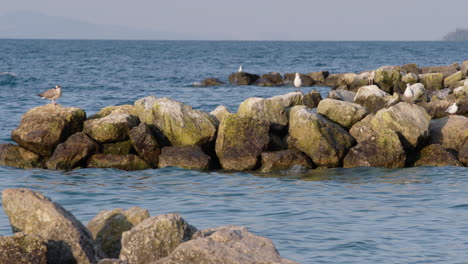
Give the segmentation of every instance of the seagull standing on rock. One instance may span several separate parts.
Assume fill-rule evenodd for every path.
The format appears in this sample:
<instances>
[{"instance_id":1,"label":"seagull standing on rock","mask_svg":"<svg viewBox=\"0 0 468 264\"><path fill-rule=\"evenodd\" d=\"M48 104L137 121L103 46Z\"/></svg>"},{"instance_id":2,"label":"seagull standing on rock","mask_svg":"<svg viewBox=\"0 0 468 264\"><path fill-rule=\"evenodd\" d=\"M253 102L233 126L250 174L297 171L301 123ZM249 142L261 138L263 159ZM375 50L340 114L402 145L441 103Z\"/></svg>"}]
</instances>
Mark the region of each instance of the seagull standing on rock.
<instances>
[{"instance_id":1,"label":"seagull standing on rock","mask_svg":"<svg viewBox=\"0 0 468 264\"><path fill-rule=\"evenodd\" d=\"M297 88L301 88L302 84L302 81L300 76L299 73L296 73L294 81L294 86Z\"/></svg>"},{"instance_id":2,"label":"seagull standing on rock","mask_svg":"<svg viewBox=\"0 0 468 264\"><path fill-rule=\"evenodd\" d=\"M404 92L404 96L408 98L411 98L412 99L414 95L414 94L411 88L411 85L408 83L406 88Z\"/></svg>"},{"instance_id":3,"label":"seagull standing on rock","mask_svg":"<svg viewBox=\"0 0 468 264\"><path fill-rule=\"evenodd\" d=\"M458 110L458 108L457 103L453 103L452 105L447 108L445 112L449 113L450 114L455 114Z\"/></svg>"},{"instance_id":4,"label":"seagull standing on rock","mask_svg":"<svg viewBox=\"0 0 468 264\"><path fill-rule=\"evenodd\" d=\"M244 70L243 69L241 64L238 70L239 74L240 73Z\"/></svg>"},{"instance_id":5,"label":"seagull standing on rock","mask_svg":"<svg viewBox=\"0 0 468 264\"><path fill-rule=\"evenodd\" d=\"M61 86L57 85L55 87L44 92L40 94L37 95L43 99L47 99L52 100L52 104L55 105L57 105L58 104L54 101L57 99L61 97L62 93Z\"/></svg>"}]
</instances>

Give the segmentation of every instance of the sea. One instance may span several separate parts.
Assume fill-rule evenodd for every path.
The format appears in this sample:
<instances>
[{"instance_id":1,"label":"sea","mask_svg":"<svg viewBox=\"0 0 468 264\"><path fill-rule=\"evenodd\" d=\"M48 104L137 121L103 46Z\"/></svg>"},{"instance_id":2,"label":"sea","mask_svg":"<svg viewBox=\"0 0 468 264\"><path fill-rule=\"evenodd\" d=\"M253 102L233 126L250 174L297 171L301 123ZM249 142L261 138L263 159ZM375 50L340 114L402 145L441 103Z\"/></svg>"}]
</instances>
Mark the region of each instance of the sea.
<instances>
[{"instance_id":1,"label":"sea","mask_svg":"<svg viewBox=\"0 0 468 264\"><path fill-rule=\"evenodd\" d=\"M304 172L292 170L269 174L253 172L205 172L175 168L153 169L130 172L111 169L81 169L70 171L34 169L29 170L0 166L0 189L23 187L41 192L63 206L85 224L102 210L137 206L148 209L151 215L178 212L189 223L200 229L229 225L243 225L255 234L271 238L282 257L302 263L468 263L468 167L423 167L399 169L369 168L341 169L317 169ZM212 76L224 81L243 64L244 72L260 74L271 72L290 73L298 72L305 73L325 70L334 73L366 71L386 65L416 63L421 66L446 65L468 59L468 46L466 42L300 42L278 41L145 41L91 40L22 40L0 39L0 143L13 143L9 135L18 125L23 114L31 108L49 103L36 95L58 84L62 86L63 96L58 101L62 106L83 108L89 116L109 105L133 104L135 100L148 96L168 97L208 112L223 104L234 113L242 101L250 97L270 97L296 91L293 86L275 87L241 86L227 84L211 87L197 87L192 84ZM12 235L7 215L0 209L0 235ZM330 89L326 87L302 87L304 94L316 88L325 98Z\"/></svg>"}]
</instances>

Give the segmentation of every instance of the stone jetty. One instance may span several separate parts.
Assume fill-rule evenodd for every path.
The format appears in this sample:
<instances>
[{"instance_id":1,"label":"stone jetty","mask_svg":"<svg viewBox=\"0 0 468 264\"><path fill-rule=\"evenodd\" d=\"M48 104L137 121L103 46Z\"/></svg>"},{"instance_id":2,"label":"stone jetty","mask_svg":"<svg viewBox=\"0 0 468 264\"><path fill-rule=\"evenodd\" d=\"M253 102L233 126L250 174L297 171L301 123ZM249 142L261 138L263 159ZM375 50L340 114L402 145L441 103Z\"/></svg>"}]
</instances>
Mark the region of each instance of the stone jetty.
<instances>
[{"instance_id":1,"label":"stone jetty","mask_svg":"<svg viewBox=\"0 0 468 264\"><path fill-rule=\"evenodd\" d=\"M235 112L220 105L209 114L168 98L144 97L130 105L110 106L89 117L81 108L49 105L33 108L24 114L19 125L12 133L12 138L17 144L0 144L0 165L24 168L42 168L64 170L79 168L115 168L125 170L136 170L161 168L170 166L199 170L259 171L266 172L296 168L312 169L318 167L359 167L364 166L394 168L418 166L468 166L468 60L460 64L456 63L445 66L421 67L415 64L407 64L399 66L384 66L372 71L357 73L340 73L318 72L300 74L303 86L319 85L333 88L324 100L316 90L306 94L297 91L269 98L247 98ZM239 72L228 77L230 82L239 85L255 85L274 86L291 84L294 74L271 73L260 75ZM458 110L451 114L445 110L456 102Z\"/></svg>"},{"instance_id":2,"label":"stone jetty","mask_svg":"<svg viewBox=\"0 0 468 264\"><path fill-rule=\"evenodd\" d=\"M282 258L271 240L253 234L241 226L225 226L202 230L198 230L176 213L152 216L144 208L134 207L124 210L120 208L101 211L86 226L76 219L73 214L40 193L24 188L6 189L2 191L2 206L9 219L14 235L9 237L0 235L0 263L22 263L53 264L72 263L109 264L113 263L128 264L144 264L149 263L160 264L231 263L257 264L262 263L294 264L295 262Z\"/></svg>"}]
</instances>

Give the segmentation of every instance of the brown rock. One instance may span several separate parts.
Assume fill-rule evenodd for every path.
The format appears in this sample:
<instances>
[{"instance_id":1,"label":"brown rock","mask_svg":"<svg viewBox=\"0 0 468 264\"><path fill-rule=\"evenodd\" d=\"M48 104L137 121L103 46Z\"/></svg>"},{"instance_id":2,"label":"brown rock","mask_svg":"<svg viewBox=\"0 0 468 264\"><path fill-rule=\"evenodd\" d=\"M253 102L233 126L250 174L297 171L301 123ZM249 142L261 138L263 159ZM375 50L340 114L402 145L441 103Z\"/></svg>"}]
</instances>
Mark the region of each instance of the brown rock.
<instances>
[{"instance_id":1,"label":"brown rock","mask_svg":"<svg viewBox=\"0 0 468 264\"><path fill-rule=\"evenodd\" d=\"M414 166L464 166L456 158L453 154L444 149L443 145L437 144L432 144L423 148L418 154Z\"/></svg>"},{"instance_id":2,"label":"brown rock","mask_svg":"<svg viewBox=\"0 0 468 264\"><path fill-rule=\"evenodd\" d=\"M309 77L314 81L316 85L322 85L326 82L325 81L329 75L329 72L327 71L323 71L319 72L313 72L306 74Z\"/></svg>"},{"instance_id":3,"label":"brown rock","mask_svg":"<svg viewBox=\"0 0 468 264\"><path fill-rule=\"evenodd\" d=\"M137 156L132 154L125 155L105 154L98 153L93 155L88 159L87 163L87 167L92 168L112 168L129 171L138 170L148 169L149 166L144 160Z\"/></svg>"},{"instance_id":4,"label":"brown rock","mask_svg":"<svg viewBox=\"0 0 468 264\"><path fill-rule=\"evenodd\" d=\"M284 81L283 78L280 73L276 72L271 72L267 74L263 74L257 81L257 85L262 86L279 86L284 85Z\"/></svg>"},{"instance_id":5,"label":"brown rock","mask_svg":"<svg viewBox=\"0 0 468 264\"><path fill-rule=\"evenodd\" d=\"M321 95L317 90L313 90L305 95L304 96L304 100L303 98L304 103L308 108L313 109L311 108L316 108L322 99Z\"/></svg>"},{"instance_id":6,"label":"brown rock","mask_svg":"<svg viewBox=\"0 0 468 264\"><path fill-rule=\"evenodd\" d=\"M441 144L445 149L452 150L458 152L461 148L465 141L468 137L468 117L461 116L457 115L451 115L446 117L438 119L432 120L429 127L430 141L431 144Z\"/></svg>"},{"instance_id":7,"label":"brown rock","mask_svg":"<svg viewBox=\"0 0 468 264\"><path fill-rule=\"evenodd\" d=\"M8 143L6 144L0 144L0 165L27 169L32 168L39 168L43 167L40 156L21 147Z\"/></svg>"},{"instance_id":8,"label":"brown rock","mask_svg":"<svg viewBox=\"0 0 468 264\"><path fill-rule=\"evenodd\" d=\"M402 66L401 67L401 71L405 73L406 74L410 73L415 74L417 75L421 73L421 69L419 68L417 64L413 63L409 63L411 64L405 64Z\"/></svg>"},{"instance_id":9,"label":"brown rock","mask_svg":"<svg viewBox=\"0 0 468 264\"><path fill-rule=\"evenodd\" d=\"M124 141L112 143L106 143L102 145L102 153L107 154L123 155L134 154L135 152L132 144L130 140L126 140L128 141Z\"/></svg>"},{"instance_id":10,"label":"brown rock","mask_svg":"<svg viewBox=\"0 0 468 264\"><path fill-rule=\"evenodd\" d=\"M422 67L421 70L422 74L437 73L441 73L443 74L443 78L447 77L455 73L459 70L456 66L456 65L451 64L453 65L445 66L438 66Z\"/></svg>"},{"instance_id":11,"label":"brown rock","mask_svg":"<svg viewBox=\"0 0 468 264\"><path fill-rule=\"evenodd\" d=\"M229 76L229 81L231 84L240 85L251 85L255 83L259 78L259 76L255 74L252 74L244 72L236 72L238 73L234 73Z\"/></svg>"},{"instance_id":12,"label":"brown rock","mask_svg":"<svg viewBox=\"0 0 468 264\"><path fill-rule=\"evenodd\" d=\"M201 81L201 86L208 87L208 86L212 86L221 85L225 83L216 78L207 78Z\"/></svg>"},{"instance_id":13,"label":"brown rock","mask_svg":"<svg viewBox=\"0 0 468 264\"><path fill-rule=\"evenodd\" d=\"M309 87L314 85L315 83L315 81L307 75L305 75L301 73L299 73L302 83L302 87ZM295 73L285 73L284 76L285 82L288 83L292 84L294 81L295 77Z\"/></svg>"},{"instance_id":14,"label":"brown rock","mask_svg":"<svg viewBox=\"0 0 468 264\"><path fill-rule=\"evenodd\" d=\"M140 157L144 159L147 163L153 167L157 166L159 162L159 156L161 152L161 145L153 134L148 125L144 123L140 123L140 125L130 130L129 133L130 140L133 146Z\"/></svg>"},{"instance_id":15,"label":"brown rock","mask_svg":"<svg viewBox=\"0 0 468 264\"><path fill-rule=\"evenodd\" d=\"M294 167L298 167L308 169L314 168L312 162L306 155L301 152L297 150L287 149L289 150L285 150L270 152L263 152L261 155L262 162L261 171L264 172L270 172L275 171L286 170Z\"/></svg>"},{"instance_id":16,"label":"brown rock","mask_svg":"<svg viewBox=\"0 0 468 264\"><path fill-rule=\"evenodd\" d=\"M11 263L12 264L16 263L21 264L47 264L47 241L39 236L32 234L26 234L21 232L15 234L11 237L4 237L0 236L0 263L7 264Z\"/></svg>"},{"instance_id":17,"label":"brown rock","mask_svg":"<svg viewBox=\"0 0 468 264\"><path fill-rule=\"evenodd\" d=\"M159 168L162 168L172 166L186 169L199 170L209 170L211 162L211 157L203 152L200 146L193 146L178 146L164 147L159 158Z\"/></svg>"}]
</instances>

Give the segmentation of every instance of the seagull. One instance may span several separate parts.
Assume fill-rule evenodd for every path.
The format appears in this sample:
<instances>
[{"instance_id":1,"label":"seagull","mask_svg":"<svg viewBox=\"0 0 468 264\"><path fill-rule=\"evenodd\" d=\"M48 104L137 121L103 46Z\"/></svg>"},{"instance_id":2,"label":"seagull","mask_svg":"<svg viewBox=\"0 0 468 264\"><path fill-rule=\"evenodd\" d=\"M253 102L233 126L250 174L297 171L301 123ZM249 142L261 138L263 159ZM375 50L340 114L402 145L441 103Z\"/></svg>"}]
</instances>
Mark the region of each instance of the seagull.
<instances>
[{"instance_id":1,"label":"seagull","mask_svg":"<svg viewBox=\"0 0 468 264\"><path fill-rule=\"evenodd\" d=\"M368 76L368 85L373 85L374 81L375 73L375 71L372 71Z\"/></svg>"},{"instance_id":2,"label":"seagull","mask_svg":"<svg viewBox=\"0 0 468 264\"><path fill-rule=\"evenodd\" d=\"M294 85L296 88L300 88L302 85L302 81L300 76L298 72L297 74L296 72L294 81Z\"/></svg>"},{"instance_id":3,"label":"seagull","mask_svg":"<svg viewBox=\"0 0 468 264\"><path fill-rule=\"evenodd\" d=\"M243 71L242 66L241 64L238 70L239 74L240 73Z\"/></svg>"},{"instance_id":4,"label":"seagull","mask_svg":"<svg viewBox=\"0 0 468 264\"><path fill-rule=\"evenodd\" d=\"M56 105L57 103L56 104L55 100L61 97L62 93L61 86L57 85L55 87L37 95L39 96L43 99L47 99L52 100L52 104Z\"/></svg>"},{"instance_id":5,"label":"seagull","mask_svg":"<svg viewBox=\"0 0 468 264\"><path fill-rule=\"evenodd\" d=\"M449 113L450 114L455 114L458 110L458 108L457 103L455 103L453 104L447 108L445 112Z\"/></svg>"},{"instance_id":6,"label":"seagull","mask_svg":"<svg viewBox=\"0 0 468 264\"><path fill-rule=\"evenodd\" d=\"M408 98L413 98L414 94L414 93L411 88L411 85L408 83L406 88L404 92L404 96Z\"/></svg>"}]
</instances>

